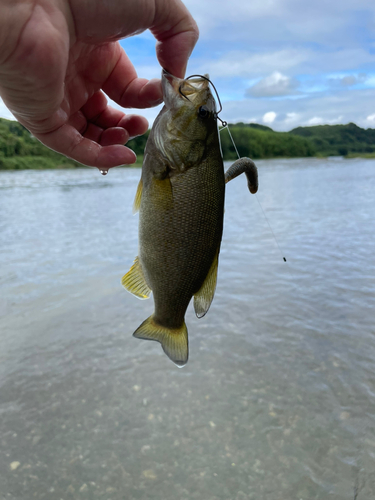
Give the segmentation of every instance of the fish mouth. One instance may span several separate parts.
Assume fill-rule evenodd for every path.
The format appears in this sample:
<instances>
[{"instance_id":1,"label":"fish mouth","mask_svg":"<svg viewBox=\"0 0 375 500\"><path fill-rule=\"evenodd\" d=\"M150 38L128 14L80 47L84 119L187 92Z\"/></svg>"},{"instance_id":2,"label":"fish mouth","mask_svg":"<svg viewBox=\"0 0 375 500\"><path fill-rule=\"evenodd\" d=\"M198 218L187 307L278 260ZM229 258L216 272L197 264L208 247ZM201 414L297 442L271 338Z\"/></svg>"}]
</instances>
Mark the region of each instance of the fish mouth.
<instances>
[{"instance_id":1,"label":"fish mouth","mask_svg":"<svg viewBox=\"0 0 375 500\"><path fill-rule=\"evenodd\" d=\"M201 77L196 75L192 78L182 79L174 76L164 69L162 70L162 82L164 102L170 108L174 107L180 99L191 102L194 106L204 104L211 104L212 111L215 111L215 102L210 91L209 84L210 83L208 74Z\"/></svg>"},{"instance_id":2,"label":"fish mouth","mask_svg":"<svg viewBox=\"0 0 375 500\"><path fill-rule=\"evenodd\" d=\"M208 88L209 82L209 75L207 74L203 77L199 77L183 79L176 77L163 69L162 72L162 80L166 79L176 92L178 92L183 96L196 94L196 93Z\"/></svg>"}]
</instances>

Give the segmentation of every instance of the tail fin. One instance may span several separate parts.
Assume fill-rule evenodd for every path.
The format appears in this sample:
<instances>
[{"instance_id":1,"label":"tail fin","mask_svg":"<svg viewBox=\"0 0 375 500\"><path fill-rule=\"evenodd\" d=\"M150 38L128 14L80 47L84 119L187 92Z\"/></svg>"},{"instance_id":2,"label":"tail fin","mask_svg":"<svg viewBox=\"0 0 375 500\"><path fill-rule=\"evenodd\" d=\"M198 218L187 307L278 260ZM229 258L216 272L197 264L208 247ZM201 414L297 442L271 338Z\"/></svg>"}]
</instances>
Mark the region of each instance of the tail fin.
<instances>
[{"instance_id":1,"label":"tail fin","mask_svg":"<svg viewBox=\"0 0 375 500\"><path fill-rule=\"evenodd\" d=\"M188 362L188 334L185 322L179 329L170 329L157 324L153 319L153 315L148 318L144 321L134 333L133 336L140 339L153 340L157 341L161 344L164 351L167 355L177 366L182 367Z\"/></svg>"}]
</instances>

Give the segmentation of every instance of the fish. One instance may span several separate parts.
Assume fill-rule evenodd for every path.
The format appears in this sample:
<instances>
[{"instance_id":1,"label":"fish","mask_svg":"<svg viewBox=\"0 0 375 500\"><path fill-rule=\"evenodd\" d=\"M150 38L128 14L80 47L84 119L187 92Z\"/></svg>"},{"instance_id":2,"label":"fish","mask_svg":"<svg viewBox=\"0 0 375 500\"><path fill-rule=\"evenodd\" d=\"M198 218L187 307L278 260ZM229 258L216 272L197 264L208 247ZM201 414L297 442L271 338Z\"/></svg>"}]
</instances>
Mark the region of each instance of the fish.
<instances>
[{"instance_id":1,"label":"fish","mask_svg":"<svg viewBox=\"0 0 375 500\"><path fill-rule=\"evenodd\" d=\"M225 173L220 143L215 99L211 91L209 75L198 75L184 79L177 78L163 69L162 82L164 106L154 122L145 147L142 171L133 206L133 213L139 212L139 253L129 271L122 279L122 285L139 299L148 299L153 292L154 302L154 313L141 324L132 335L137 338L158 341L166 354L177 366L182 367L187 363L189 354L188 341L188 332L185 321L186 310L193 296L196 317L202 318L210 308L216 288L219 256L223 230L225 191L225 184L242 173L247 174L249 192L256 193L258 188L258 173L254 162L248 158L239 158Z\"/></svg>"}]
</instances>

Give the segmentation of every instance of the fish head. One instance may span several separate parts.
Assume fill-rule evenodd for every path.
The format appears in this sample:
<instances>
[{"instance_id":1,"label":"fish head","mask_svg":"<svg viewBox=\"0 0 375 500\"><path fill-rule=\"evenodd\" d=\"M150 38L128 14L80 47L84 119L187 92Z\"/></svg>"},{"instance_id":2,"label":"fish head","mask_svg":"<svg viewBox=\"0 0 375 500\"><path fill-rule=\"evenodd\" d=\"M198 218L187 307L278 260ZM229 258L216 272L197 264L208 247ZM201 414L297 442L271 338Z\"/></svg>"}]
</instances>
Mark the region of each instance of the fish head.
<instances>
[{"instance_id":1,"label":"fish head","mask_svg":"<svg viewBox=\"0 0 375 500\"><path fill-rule=\"evenodd\" d=\"M217 128L216 103L210 89L208 75L204 75L204 78L198 76L190 79L179 79L163 70L162 81L163 95L165 106L169 114L169 120L174 126L170 128L175 130L178 135L200 139L204 139L211 128Z\"/></svg>"},{"instance_id":2,"label":"fish head","mask_svg":"<svg viewBox=\"0 0 375 500\"><path fill-rule=\"evenodd\" d=\"M185 79L177 78L163 70L162 77L162 84L164 103L164 107L160 115L155 132L155 142L158 148L171 163L180 165L182 169L187 168L201 159L209 143L218 135L216 104L209 85L208 75ZM192 142L195 143L192 149Z\"/></svg>"}]
</instances>

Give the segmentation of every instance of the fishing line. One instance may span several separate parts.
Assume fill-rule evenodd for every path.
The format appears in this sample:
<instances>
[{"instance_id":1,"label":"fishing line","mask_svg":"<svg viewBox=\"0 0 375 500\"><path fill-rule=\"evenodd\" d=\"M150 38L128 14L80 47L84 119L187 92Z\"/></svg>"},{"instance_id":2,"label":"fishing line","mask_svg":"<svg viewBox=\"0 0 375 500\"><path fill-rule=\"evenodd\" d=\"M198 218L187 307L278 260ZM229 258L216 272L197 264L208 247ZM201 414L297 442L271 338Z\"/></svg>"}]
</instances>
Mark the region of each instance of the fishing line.
<instances>
[{"instance_id":1,"label":"fishing line","mask_svg":"<svg viewBox=\"0 0 375 500\"><path fill-rule=\"evenodd\" d=\"M287 261L282 251L275 234L267 217L258 197L257 194L255 195L262 212L265 219L272 234L277 246L281 256L284 262L288 262ZM238 157L240 160L240 156L237 148L231 133L227 122L224 122L218 117L223 124L226 124L219 130L220 132L226 128L228 132L234 148Z\"/></svg>"},{"instance_id":2,"label":"fishing line","mask_svg":"<svg viewBox=\"0 0 375 500\"><path fill-rule=\"evenodd\" d=\"M228 131L229 135L235 150L238 157L239 160L240 158L240 156L238 150L236 146L233 138L228 125L227 123L226 127Z\"/></svg>"},{"instance_id":3,"label":"fishing line","mask_svg":"<svg viewBox=\"0 0 375 500\"><path fill-rule=\"evenodd\" d=\"M203 75L190 75L186 80L197 77L208 81L214 90L217 98L220 109L216 113L216 118L221 122L222 126L219 132L225 128L227 129L234 148L239 159L241 159L237 148L231 133L227 122L222 120L219 116L219 113L223 110L220 98L217 90L215 86L209 78ZM258 202L264 217L272 234L277 246L281 256L284 262L288 262L287 261L282 251L275 234L267 217L263 208L257 195L256 194L256 198ZM189 100L182 92L180 85L179 91L182 96Z\"/></svg>"}]
</instances>

